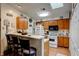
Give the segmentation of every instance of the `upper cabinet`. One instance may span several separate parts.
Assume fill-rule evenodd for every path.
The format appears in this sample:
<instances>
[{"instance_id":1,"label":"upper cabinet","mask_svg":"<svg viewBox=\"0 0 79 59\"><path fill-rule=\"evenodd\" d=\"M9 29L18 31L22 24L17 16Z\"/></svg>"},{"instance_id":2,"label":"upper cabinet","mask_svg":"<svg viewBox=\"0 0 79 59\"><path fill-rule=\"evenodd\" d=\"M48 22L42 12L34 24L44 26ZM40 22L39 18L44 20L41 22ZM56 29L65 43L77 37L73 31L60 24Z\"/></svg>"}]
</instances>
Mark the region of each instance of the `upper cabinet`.
<instances>
[{"instance_id":1,"label":"upper cabinet","mask_svg":"<svg viewBox=\"0 0 79 59\"><path fill-rule=\"evenodd\" d=\"M43 25L45 30L48 30L49 26L57 25L57 21L43 21L42 24Z\"/></svg>"},{"instance_id":2,"label":"upper cabinet","mask_svg":"<svg viewBox=\"0 0 79 59\"><path fill-rule=\"evenodd\" d=\"M48 25L49 27L48 21L44 21L43 23L42 21L42 25L43 25L45 30L48 30Z\"/></svg>"},{"instance_id":3,"label":"upper cabinet","mask_svg":"<svg viewBox=\"0 0 79 59\"><path fill-rule=\"evenodd\" d=\"M19 25L20 21L19 19L21 18L17 16L16 19L16 29L20 29Z\"/></svg>"},{"instance_id":4,"label":"upper cabinet","mask_svg":"<svg viewBox=\"0 0 79 59\"><path fill-rule=\"evenodd\" d=\"M69 19L64 19L64 23L63 21L64 25L64 29L69 29Z\"/></svg>"},{"instance_id":5,"label":"upper cabinet","mask_svg":"<svg viewBox=\"0 0 79 59\"><path fill-rule=\"evenodd\" d=\"M65 29L69 29L69 19L67 18L63 19L58 20L57 24L58 23L59 30Z\"/></svg>"},{"instance_id":6,"label":"upper cabinet","mask_svg":"<svg viewBox=\"0 0 79 59\"><path fill-rule=\"evenodd\" d=\"M42 24L43 25L45 30L48 30L49 26L51 26L58 25L59 29L59 30L68 29L69 29L69 19L67 18L63 18L65 19L59 19L51 21L43 21Z\"/></svg>"},{"instance_id":7,"label":"upper cabinet","mask_svg":"<svg viewBox=\"0 0 79 59\"><path fill-rule=\"evenodd\" d=\"M19 29L27 29L28 27L28 22L25 20L19 17L16 17L16 28Z\"/></svg>"},{"instance_id":8,"label":"upper cabinet","mask_svg":"<svg viewBox=\"0 0 79 59\"><path fill-rule=\"evenodd\" d=\"M60 30L64 29L64 22L63 24L64 20L62 19L60 19L57 21L59 29Z\"/></svg>"},{"instance_id":9,"label":"upper cabinet","mask_svg":"<svg viewBox=\"0 0 79 59\"><path fill-rule=\"evenodd\" d=\"M57 20L53 20L55 21L50 21L48 22L49 26L57 25Z\"/></svg>"}]
</instances>

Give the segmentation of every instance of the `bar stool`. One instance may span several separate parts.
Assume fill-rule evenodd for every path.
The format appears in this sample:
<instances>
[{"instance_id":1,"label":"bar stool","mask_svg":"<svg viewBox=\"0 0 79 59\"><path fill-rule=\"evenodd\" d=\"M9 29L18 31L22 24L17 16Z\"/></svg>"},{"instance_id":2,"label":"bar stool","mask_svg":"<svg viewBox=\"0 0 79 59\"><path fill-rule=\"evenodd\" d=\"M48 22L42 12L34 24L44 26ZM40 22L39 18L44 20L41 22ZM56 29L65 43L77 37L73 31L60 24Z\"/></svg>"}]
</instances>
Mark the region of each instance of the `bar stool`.
<instances>
[{"instance_id":1,"label":"bar stool","mask_svg":"<svg viewBox=\"0 0 79 59\"><path fill-rule=\"evenodd\" d=\"M19 38L22 51L21 53L25 56L36 56L36 48L32 47L30 47L30 41L25 39L26 38L20 38L22 37Z\"/></svg>"},{"instance_id":2,"label":"bar stool","mask_svg":"<svg viewBox=\"0 0 79 59\"><path fill-rule=\"evenodd\" d=\"M11 37L13 41L14 55L17 56L15 55L20 55L19 52L20 47L21 49L20 43L18 37L19 36L12 35Z\"/></svg>"},{"instance_id":3,"label":"bar stool","mask_svg":"<svg viewBox=\"0 0 79 59\"><path fill-rule=\"evenodd\" d=\"M8 44L6 52L4 52L4 54L12 55L12 52L13 52L13 42L10 35L6 34L7 44ZM7 53L6 53L7 52Z\"/></svg>"}]
</instances>

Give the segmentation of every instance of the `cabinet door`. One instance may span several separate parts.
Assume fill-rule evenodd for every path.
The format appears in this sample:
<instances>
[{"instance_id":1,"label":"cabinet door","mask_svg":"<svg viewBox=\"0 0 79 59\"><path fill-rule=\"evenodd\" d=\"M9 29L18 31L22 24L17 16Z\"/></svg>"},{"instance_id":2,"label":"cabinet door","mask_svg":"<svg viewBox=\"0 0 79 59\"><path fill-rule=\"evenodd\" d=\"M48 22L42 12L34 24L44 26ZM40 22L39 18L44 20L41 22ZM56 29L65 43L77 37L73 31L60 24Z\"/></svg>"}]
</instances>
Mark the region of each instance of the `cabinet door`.
<instances>
[{"instance_id":1,"label":"cabinet door","mask_svg":"<svg viewBox=\"0 0 79 59\"><path fill-rule=\"evenodd\" d=\"M48 30L48 21L44 21L43 24L45 30Z\"/></svg>"},{"instance_id":2,"label":"cabinet door","mask_svg":"<svg viewBox=\"0 0 79 59\"><path fill-rule=\"evenodd\" d=\"M68 49L69 45L69 38L68 37L64 37L64 47L67 47Z\"/></svg>"},{"instance_id":3,"label":"cabinet door","mask_svg":"<svg viewBox=\"0 0 79 59\"><path fill-rule=\"evenodd\" d=\"M64 19L63 24L64 22L64 29L69 29L69 19Z\"/></svg>"},{"instance_id":4,"label":"cabinet door","mask_svg":"<svg viewBox=\"0 0 79 59\"><path fill-rule=\"evenodd\" d=\"M25 24L25 28L28 29L28 21L26 21Z\"/></svg>"},{"instance_id":5,"label":"cabinet door","mask_svg":"<svg viewBox=\"0 0 79 59\"><path fill-rule=\"evenodd\" d=\"M23 21L21 22L22 26L20 26L24 29L27 29L28 27L28 22L27 21Z\"/></svg>"},{"instance_id":6,"label":"cabinet door","mask_svg":"<svg viewBox=\"0 0 79 59\"><path fill-rule=\"evenodd\" d=\"M62 30L64 27L63 28L64 24L63 22L65 21L61 19L62 20L58 20L58 24L59 30Z\"/></svg>"},{"instance_id":7,"label":"cabinet door","mask_svg":"<svg viewBox=\"0 0 79 59\"><path fill-rule=\"evenodd\" d=\"M50 27L52 25L52 21L50 21L48 23Z\"/></svg>"},{"instance_id":8,"label":"cabinet door","mask_svg":"<svg viewBox=\"0 0 79 59\"><path fill-rule=\"evenodd\" d=\"M20 19L19 21L20 17L16 17L16 29L17 29L21 28L19 26Z\"/></svg>"},{"instance_id":9,"label":"cabinet door","mask_svg":"<svg viewBox=\"0 0 79 59\"><path fill-rule=\"evenodd\" d=\"M48 41L44 43L44 55L47 56L49 55L49 41Z\"/></svg>"},{"instance_id":10,"label":"cabinet door","mask_svg":"<svg viewBox=\"0 0 79 59\"><path fill-rule=\"evenodd\" d=\"M52 21L52 25L57 25L57 20L53 20L55 21Z\"/></svg>"},{"instance_id":11,"label":"cabinet door","mask_svg":"<svg viewBox=\"0 0 79 59\"><path fill-rule=\"evenodd\" d=\"M59 47L63 47L64 46L64 42L63 37L58 37L58 45Z\"/></svg>"},{"instance_id":12,"label":"cabinet door","mask_svg":"<svg viewBox=\"0 0 79 59\"><path fill-rule=\"evenodd\" d=\"M55 21L49 21L49 26L57 25L57 20L53 20Z\"/></svg>"},{"instance_id":13,"label":"cabinet door","mask_svg":"<svg viewBox=\"0 0 79 59\"><path fill-rule=\"evenodd\" d=\"M16 28L19 29L27 29L28 27L28 22L24 20L23 21L20 17L16 17Z\"/></svg>"}]
</instances>

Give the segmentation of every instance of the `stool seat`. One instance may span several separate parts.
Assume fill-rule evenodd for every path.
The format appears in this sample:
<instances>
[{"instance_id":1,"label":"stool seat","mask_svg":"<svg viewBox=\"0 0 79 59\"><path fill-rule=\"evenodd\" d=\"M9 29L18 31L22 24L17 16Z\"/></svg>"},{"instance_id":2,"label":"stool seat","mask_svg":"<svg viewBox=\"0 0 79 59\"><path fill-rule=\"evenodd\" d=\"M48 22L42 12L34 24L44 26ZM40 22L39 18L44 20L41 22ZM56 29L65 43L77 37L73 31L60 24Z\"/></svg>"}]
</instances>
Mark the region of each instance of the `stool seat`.
<instances>
[{"instance_id":1,"label":"stool seat","mask_svg":"<svg viewBox=\"0 0 79 59\"><path fill-rule=\"evenodd\" d=\"M27 49L23 50L23 53L32 54L36 53L35 52L35 50L31 48L30 49L30 53L29 50L25 50Z\"/></svg>"},{"instance_id":2,"label":"stool seat","mask_svg":"<svg viewBox=\"0 0 79 59\"><path fill-rule=\"evenodd\" d=\"M31 47L30 44L30 40L29 40L25 38L20 38L22 37L19 38L21 47L22 53L21 51L22 55L27 56L36 56L36 48L35 47Z\"/></svg>"}]
</instances>

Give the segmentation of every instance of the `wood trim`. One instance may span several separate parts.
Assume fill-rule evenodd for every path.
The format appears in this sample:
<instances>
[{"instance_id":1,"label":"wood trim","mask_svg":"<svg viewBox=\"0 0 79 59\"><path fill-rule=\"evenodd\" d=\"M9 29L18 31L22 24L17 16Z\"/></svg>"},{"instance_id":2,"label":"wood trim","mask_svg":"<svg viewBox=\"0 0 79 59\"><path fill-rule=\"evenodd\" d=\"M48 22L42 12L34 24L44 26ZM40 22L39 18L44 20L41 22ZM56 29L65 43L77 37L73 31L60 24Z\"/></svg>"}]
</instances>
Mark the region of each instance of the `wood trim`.
<instances>
[{"instance_id":1,"label":"wood trim","mask_svg":"<svg viewBox=\"0 0 79 59\"><path fill-rule=\"evenodd\" d=\"M49 55L49 41L48 41L44 43L44 55L47 56Z\"/></svg>"},{"instance_id":2,"label":"wood trim","mask_svg":"<svg viewBox=\"0 0 79 59\"><path fill-rule=\"evenodd\" d=\"M1 54L1 17L0 19L0 56Z\"/></svg>"}]
</instances>

